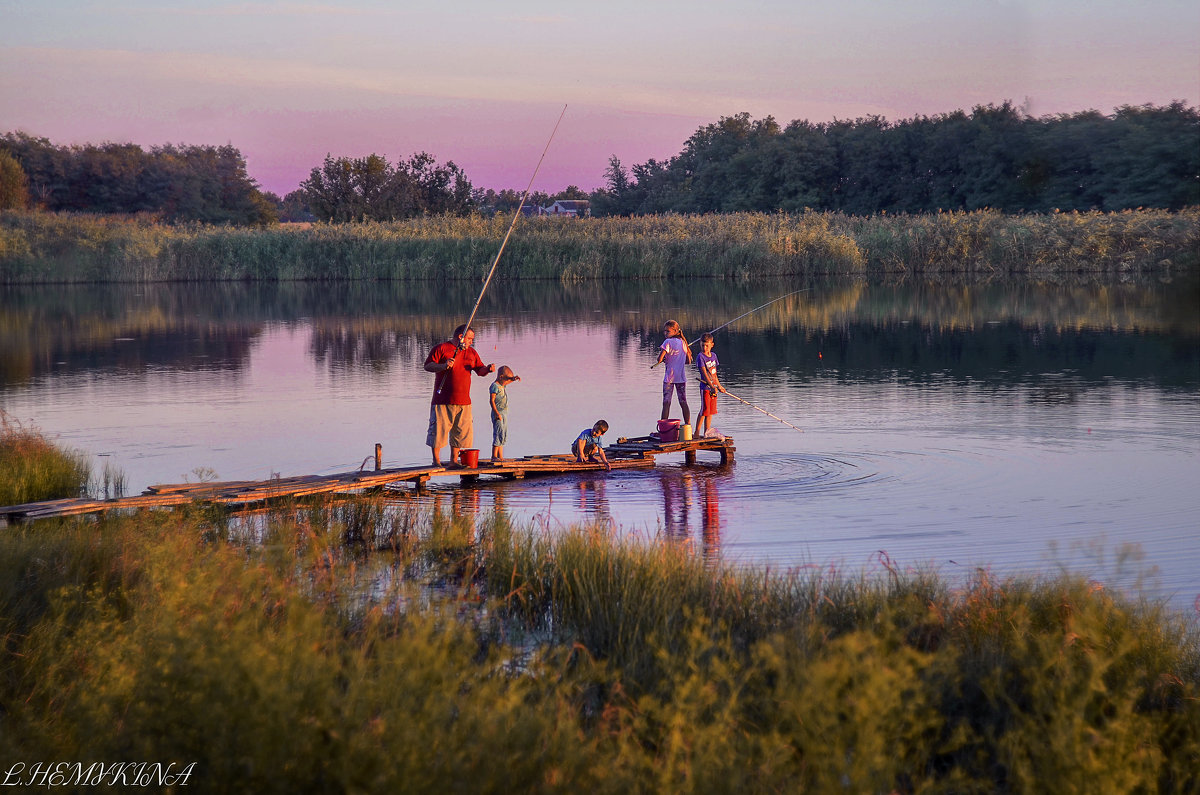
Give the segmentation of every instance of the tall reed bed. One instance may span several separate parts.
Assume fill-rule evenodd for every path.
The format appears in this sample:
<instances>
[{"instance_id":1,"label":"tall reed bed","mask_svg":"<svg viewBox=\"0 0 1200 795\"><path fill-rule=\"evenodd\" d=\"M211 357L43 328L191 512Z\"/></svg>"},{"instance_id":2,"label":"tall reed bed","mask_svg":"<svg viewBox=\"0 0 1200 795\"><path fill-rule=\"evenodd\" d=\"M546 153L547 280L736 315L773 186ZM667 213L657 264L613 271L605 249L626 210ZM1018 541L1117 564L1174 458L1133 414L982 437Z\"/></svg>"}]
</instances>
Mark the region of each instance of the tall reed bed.
<instances>
[{"instance_id":1,"label":"tall reed bed","mask_svg":"<svg viewBox=\"0 0 1200 795\"><path fill-rule=\"evenodd\" d=\"M91 463L85 454L64 449L47 439L38 429L26 426L0 409L0 506L79 496L86 492L92 479ZM114 480L121 477L107 469L101 487L115 490Z\"/></svg>"},{"instance_id":2,"label":"tall reed bed","mask_svg":"<svg viewBox=\"0 0 1200 795\"><path fill-rule=\"evenodd\" d=\"M1092 583L1067 577L1052 581L996 580L981 570L966 586L953 587L930 571L901 571L885 558L882 578L849 577L829 570L780 573L708 567L684 546L618 541L595 529L556 534L512 533L501 523L487 558L488 588L525 621L551 629L622 673L607 704L619 726L656 750L642 774L686 778L738 753L767 769L786 758L787 780L822 791L846 788L852 791L1186 791L1200 783L1200 638L1194 624L1151 605L1130 603ZM730 740L714 744L706 729Z\"/></svg>"},{"instance_id":3,"label":"tall reed bed","mask_svg":"<svg viewBox=\"0 0 1200 795\"><path fill-rule=\"evenodd\" d=\"M737 278L874 272L955 273L1091 273L1162 272L1195 264L1200 246L1200 207L1174 212L1156 210L1010 215L988 210L917 215L855 217L838 213L679 215L585 219L524 219L507 247L499 278L573 281L620 278L731 277ZM159 225L150 220L9 211L0 214L0 282L26 282L391 279L478 280L489 270L509 222L503 217L436 217L389 223L327 224L262 229Z\"/></svg>"},{"instance_id":4,"label":"tall reed bed","mask_svg":"<svg viewBox=\"0 0 1200 795\"><path fill-rule=\"evenodd\" d=\"M1085 581L999 582L981 574L965 586L953 586L930 573L885 568L882 577L846 577L830 571L771 573L707 565L678 544L616 539L594 528L572 528L553 533L512 527L501 515L479 529L460 518L403 510L370 499L349 505L300 508L237 521L198 511L42 524L0 534L0 632L5 644L0 676L0 759L145 760L194 766L188 789L256 791L701 792L715 791L1074 792L1193 791L1200 783L1200 639L1194 624L1149 605L1126 602Z\"/></svg>"}]
</instances>

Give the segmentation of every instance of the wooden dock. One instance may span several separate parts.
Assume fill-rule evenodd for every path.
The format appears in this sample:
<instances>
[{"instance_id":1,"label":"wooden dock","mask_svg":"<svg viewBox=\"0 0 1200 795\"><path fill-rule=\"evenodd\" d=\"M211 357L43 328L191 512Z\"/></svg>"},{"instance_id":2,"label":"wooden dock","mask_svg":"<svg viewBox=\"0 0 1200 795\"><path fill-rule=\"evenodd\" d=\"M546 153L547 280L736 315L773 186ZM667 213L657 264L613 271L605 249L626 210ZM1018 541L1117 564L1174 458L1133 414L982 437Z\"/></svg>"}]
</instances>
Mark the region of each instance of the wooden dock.
<instances>
[{"instance_id":1,"label":"wooden dock","mask_svg":"<svg viewBox=\"0 0 1200 795\"><path fill-rule=\"evenodd\" d=\"M461 485L485 480L512 480L577 472L605 471L603 464L575 462L573 454L536 455L496 462L482 461L474 468L424 466L388 469L381 468L381 447L376 445L376 469L328 475L305 475L257 481L206 482L151 486L140 495L107 499L71 498L0 507L0 522L13 523L126 509L165 508L197 503L227 506L233 509L256 507L276 501L325 494L358 494L406 483L421 491L433 478L458 478ZM661 443L652 436L632 438L621 438L604 449L613 471L654 467L659 455L683 452L687 464L695 464L697 451L718 452L722 464L731 462L735 451L731 437Z\"/></svg>"}]
</instances>

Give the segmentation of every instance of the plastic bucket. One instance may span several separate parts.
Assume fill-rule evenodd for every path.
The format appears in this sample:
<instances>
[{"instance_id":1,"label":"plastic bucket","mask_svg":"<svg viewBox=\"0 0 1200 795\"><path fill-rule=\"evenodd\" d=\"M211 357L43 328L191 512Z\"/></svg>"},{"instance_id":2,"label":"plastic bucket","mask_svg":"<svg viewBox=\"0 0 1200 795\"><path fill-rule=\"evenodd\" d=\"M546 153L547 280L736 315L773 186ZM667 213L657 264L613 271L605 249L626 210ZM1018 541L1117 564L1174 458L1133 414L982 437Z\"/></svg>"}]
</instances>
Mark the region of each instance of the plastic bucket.
<instances>
[{"instance_id":1,"label":"plastic bucket","mask_svg":"<svg viewBox=\"0 0 1200 795\"><path fill-rule=\"evenodd\" d=\"M661 442L673 442L677 441L679 437L680 421L676 419L668 419L666 420L659 420L657 424L657 433L658 437Z\"/></svg>"},{"instance_id":2,"label":"plastic bucket","mask_svg":"<svg viewBox=\"0 0 1200 795\"><path fill-rule=\"evenodd\" d=\"M464 468L477 468L479 461L479 449L464 449L460 451L460 462Z\"/></svg>"},{"instance_id":3,"label":"plastic bucket","mask_svg":"<svg viewBox=\"0 0 1200 795\"><path fill-rule=\"evenodd\" d=\"M682 430L682 434L681 439L684 441L688 441L692 440L692 428L690 424L685 424L681 426Z\"/></svg>"}]
</instances>

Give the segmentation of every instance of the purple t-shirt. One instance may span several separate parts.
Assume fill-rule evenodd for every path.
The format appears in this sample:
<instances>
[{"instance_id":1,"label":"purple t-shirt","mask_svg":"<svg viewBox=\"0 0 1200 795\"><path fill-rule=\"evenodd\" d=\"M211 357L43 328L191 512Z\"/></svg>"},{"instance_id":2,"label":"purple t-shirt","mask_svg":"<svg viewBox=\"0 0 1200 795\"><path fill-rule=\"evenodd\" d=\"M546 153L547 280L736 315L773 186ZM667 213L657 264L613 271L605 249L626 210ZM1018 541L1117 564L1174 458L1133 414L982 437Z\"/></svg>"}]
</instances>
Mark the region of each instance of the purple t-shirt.
<instances>
[{"instance_id":1,"label":"purple t-shirt","mask_svg":"<svg viewBox=\"0 0 1200 795\"><path fill-rule=\"evenodd\" d=\"M710 374L715 376L716 370L719 365L719 361L715 353L707 355L702 352L695 355L695 361L697 369L700 373L700 380L704 389L711 389L704 375L706 369Z\"/></svg>"},{"instance_id":2,"label":"purple t-shirt","mask_svg":"<svg viewBox=\"0 0 1200 795\"><path fill-rule=\"evenodd\" d=\"M664 383L686 383L685 369L687 361L686 346L680 337L671 337L664 340L659 349L667 352L663 361L665 366Z\"/></svg>"}]
</instances>

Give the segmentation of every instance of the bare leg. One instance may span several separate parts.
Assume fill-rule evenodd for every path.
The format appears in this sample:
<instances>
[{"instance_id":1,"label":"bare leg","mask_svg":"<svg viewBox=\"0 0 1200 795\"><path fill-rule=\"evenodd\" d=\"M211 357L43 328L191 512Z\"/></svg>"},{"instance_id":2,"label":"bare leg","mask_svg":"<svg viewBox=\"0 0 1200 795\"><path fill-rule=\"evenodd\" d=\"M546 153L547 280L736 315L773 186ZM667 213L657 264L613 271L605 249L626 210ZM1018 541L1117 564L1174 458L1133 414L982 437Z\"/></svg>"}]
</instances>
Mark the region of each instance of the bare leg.
<instances>
[{"instance_id":1,"label":"bare leg","mask_svg":"<svg viewBox=\"0 0 1200 795\"><path fill-rule=\"evenodd\" d=\"M686 425L690 425L690 409L686 399L681 396L680 399L680 403L683 415L684 423Z\"/></svg>"},{"instance_id":2,"label":"bare leg","mask_svg":"<svg viewBox=\"0 0 1200 795\"><path fill-rule=\"evenodd\" d=\"M450 449L450 466L457 466L459 462L459 448L451 446Z\"/></svg>"},{"instance_id":3,"label":"bare leg","mask_svg":"<svg viewBox=\"0 0 1200 795\"><path fill-rule=\"evenodd\" d=\"M436 447L432 447L432 462L434 466L441 466L440 455L440 448Z\"/></svg>"}]
</instances>

